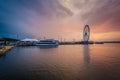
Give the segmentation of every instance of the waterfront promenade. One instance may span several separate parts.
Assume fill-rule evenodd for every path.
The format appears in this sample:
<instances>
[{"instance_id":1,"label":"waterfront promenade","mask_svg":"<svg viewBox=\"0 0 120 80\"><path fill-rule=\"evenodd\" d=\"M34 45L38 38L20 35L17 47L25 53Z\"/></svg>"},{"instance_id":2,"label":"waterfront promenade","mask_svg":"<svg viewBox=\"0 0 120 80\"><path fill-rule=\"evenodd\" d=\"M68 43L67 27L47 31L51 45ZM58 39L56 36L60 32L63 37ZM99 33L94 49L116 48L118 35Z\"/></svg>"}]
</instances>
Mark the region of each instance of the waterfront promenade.
<instances>
[{"instance_id":1,"label":"waterfront promenade","mask_svg":"<svg viewBox=\"0 0 120 80\"><path fill-rule=\"evenodd\" d=\"M14 47L15 46L6 46L0 49L0 56L3 55Z\"/></svg>"}]
</instances>

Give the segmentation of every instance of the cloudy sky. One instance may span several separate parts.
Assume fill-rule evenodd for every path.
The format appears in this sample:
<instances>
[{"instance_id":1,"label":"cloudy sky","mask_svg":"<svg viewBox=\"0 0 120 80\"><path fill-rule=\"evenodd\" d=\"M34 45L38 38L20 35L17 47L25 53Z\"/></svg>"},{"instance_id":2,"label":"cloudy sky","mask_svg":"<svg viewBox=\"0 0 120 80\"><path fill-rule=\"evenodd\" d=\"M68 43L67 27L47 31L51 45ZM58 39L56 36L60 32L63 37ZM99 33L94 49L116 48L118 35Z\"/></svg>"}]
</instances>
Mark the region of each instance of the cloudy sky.
<instances>
[{"instance_id":1,"label":"cloudy sky","mask_svg":"<svg viewBox=\"0 0 120 80\"><path fill-rule=\"evenodd\" d=\"M91 32L90 40L97 40L95 41L102 40L120 40L120 0L0 0L0 34L7 34L14 35L18 34L20 38L25 37L29 37L33 38L42 39L43 37L50 38L60 39L62 36L62 39L69 40L74 40L72 39L78 40L82 40L82 35L83 29L85 24L88 24L90 26Z\"/></svg>"}]
</instances>

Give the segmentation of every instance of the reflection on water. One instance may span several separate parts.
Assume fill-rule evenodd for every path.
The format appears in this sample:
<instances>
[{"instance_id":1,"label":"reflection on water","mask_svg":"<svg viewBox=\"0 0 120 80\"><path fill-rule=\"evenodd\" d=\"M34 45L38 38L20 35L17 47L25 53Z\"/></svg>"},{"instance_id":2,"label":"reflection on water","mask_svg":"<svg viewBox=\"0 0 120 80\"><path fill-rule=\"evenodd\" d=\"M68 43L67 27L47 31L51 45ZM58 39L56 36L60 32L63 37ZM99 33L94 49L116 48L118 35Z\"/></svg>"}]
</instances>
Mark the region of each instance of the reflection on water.
<instances>
[{"instance_id":1,"label":"reflection on water","mask_svg":"<svg viewBox=\"0 0 120 80\"><path fill-rule=\"evenodd\" d=\"M85 63L89 64L90 60L90 54L89 49L89 45L83 45L83 49L84 51L83 53L84 55L83 54L84 58Z\"/></svg>"},{"instance_id":2,"label":"reflection on water","mask_svg":"<svg viewBox=\"0 0 120 80\"><path fill-rule=\"evenodd\" d=\"M119 51L120 44L105 44L101 45L60 45L59 47L51 48L45 48L45 49L38 47L17 47L12 50L5 56L0 57L0 80L120 80L120 49Z\"/></svg>"},{"instance_id":3,"label":"reflection on water","mask_svg":"<svg viewBox=\"0 0 120 80\"><path fill-rule=\"evenodd\" d=\"M57 48L59 46L57 45L49 45L51 46L48 45L44 46L36 46L42 49L46 49L53 48Z\"/></svg>"}]
</instances>

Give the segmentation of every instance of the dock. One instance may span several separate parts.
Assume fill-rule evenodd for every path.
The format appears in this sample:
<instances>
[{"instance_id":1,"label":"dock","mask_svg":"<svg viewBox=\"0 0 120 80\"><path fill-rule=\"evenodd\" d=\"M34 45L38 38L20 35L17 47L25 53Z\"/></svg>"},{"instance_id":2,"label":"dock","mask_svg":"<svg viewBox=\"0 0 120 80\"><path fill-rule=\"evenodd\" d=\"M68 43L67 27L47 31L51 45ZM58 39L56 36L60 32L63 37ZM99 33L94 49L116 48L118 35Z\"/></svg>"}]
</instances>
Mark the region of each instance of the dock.
<instances>
[{"instance_id":1,"label":"dock","mask_svg":"<svg viewBox=\"0 0 120 80\"><path fill-rule=\"evenodd\" d=\"M11 50L11 49L15 47L13 46L5 46L5 47L0 49L0 56L7 54L5 53Z\"/></svg>"}]
</instances>

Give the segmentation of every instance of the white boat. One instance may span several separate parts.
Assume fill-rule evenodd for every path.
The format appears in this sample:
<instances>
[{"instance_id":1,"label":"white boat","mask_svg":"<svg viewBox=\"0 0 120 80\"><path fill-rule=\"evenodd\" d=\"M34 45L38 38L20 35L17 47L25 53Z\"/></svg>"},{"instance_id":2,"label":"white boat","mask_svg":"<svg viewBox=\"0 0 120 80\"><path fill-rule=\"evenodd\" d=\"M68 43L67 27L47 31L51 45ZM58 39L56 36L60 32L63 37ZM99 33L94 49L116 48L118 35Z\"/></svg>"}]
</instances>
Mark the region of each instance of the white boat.
<instances>
[{"instance_id":1,"label":"white boat","mask_svg":"<svg viewBox=\"0 0 120 80\"><path fill-rule=\"evenodd\" d=\"M59 45L59 41L52 39L48 39L44 40L40 40L36 45L37 46L58 46Z\"/></svg>"}]
</instances>

